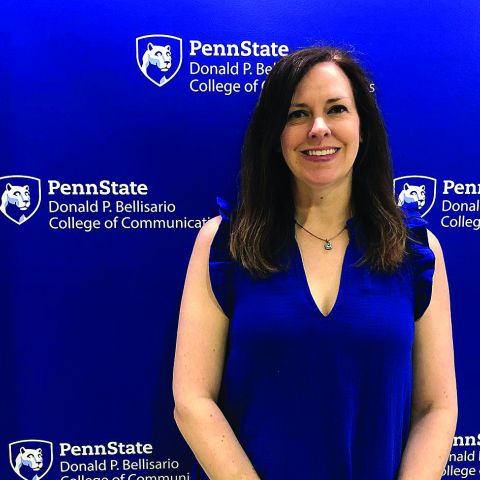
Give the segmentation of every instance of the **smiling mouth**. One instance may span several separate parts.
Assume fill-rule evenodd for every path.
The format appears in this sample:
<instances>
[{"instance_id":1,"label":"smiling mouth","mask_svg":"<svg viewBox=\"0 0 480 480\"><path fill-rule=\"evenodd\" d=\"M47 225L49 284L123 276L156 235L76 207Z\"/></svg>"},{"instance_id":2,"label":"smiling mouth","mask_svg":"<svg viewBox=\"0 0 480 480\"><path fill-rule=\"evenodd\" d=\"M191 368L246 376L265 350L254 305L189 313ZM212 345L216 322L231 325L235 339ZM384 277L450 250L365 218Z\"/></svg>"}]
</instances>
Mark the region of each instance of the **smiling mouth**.
<instances>
[{"instance_id":1,"label":"smiling mouth","mask_svg":"<svg viewBox=\"0 0 480 480\"><path fill-rule=\"evenodd\" d=\"M310 156L325 156L334 154L340 150L340 147L330 147L332 148L317 149L305 150L301 152L304 154Z\"/></svg>"}]
</instances>

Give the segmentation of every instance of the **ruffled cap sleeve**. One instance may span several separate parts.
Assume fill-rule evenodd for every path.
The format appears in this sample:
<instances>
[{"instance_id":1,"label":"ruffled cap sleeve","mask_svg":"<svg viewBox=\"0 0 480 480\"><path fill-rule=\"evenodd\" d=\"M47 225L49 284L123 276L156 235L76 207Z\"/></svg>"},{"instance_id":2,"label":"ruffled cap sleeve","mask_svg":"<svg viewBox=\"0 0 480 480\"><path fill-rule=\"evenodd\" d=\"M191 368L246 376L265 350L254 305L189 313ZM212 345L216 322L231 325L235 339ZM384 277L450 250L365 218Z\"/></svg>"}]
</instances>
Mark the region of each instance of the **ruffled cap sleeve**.
<instances>
[{"instance_id":1,"label":"ruffled cap sleeve","mask_svg":"<svg viewBox=\"0 0 480 480\"><path fill-rule=\"evenodd\" d=\"M218 211L222 219L211 245L209 261L209 270L211 286L216 299L226 316L230 319L233 310L234 296L234 290L233 286L234 276L234 263L229 250L229 243L232 212L232 206L229 201L220 197L216 198Z\"/></svg>"},{"instance_id":2,"label":"ruffled cap sleeve","mask_svg":"<svg viewBox=\"0 0 480 480\"><path fill-rule=\"evenodd\" d=\"M410 255L411 259L413 278L414 302L414 317L415 321L421 318L429 305L431 300L433 277L435 266L435 257L433 252L429 246L426 226L428 222L422 218L415 204L406 204L402 206L402 210L405 215L405 221L406 225L409 230L409 238L407 242L407 251Z\"/></svg>"}]
</instances>

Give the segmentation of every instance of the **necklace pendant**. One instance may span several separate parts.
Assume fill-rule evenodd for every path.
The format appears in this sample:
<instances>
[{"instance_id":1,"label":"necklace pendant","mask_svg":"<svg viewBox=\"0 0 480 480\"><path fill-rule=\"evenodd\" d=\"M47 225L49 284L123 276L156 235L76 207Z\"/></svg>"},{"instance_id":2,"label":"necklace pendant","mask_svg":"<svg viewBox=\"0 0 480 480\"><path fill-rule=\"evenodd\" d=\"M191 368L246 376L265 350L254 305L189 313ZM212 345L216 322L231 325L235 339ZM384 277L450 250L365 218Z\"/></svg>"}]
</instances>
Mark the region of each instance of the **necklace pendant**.
<instances>
[{"instance_id":1,"label":"necklace pendant","mask_svg":"<svg viewBox=\"0 0 480 480\"><path fill-rule=\"evenodd\" d=\"M324 244L325 251L326 250L330 250L334 247L333 246L331 242L327 240Z\"/></svg>"}]
</instances>

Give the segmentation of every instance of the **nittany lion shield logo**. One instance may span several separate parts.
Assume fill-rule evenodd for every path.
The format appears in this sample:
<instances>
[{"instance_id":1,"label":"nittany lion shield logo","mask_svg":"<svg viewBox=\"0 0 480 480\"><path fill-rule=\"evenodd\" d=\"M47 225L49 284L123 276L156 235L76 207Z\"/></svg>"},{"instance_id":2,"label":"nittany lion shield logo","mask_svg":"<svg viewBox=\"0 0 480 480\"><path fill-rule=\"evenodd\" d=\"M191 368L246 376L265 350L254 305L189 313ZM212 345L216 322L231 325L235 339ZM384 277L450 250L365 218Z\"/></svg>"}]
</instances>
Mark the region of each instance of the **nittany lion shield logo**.
<instances>
[{"instance_id":1,"label":"nittany lion shield logo","mask_svg":"<svg viewBox=\"0 0 480 480\"><path fill-rule=\"evenodd\" d=\"M15 473L21 478L25 480L40 480L47 474L51 467L53 462L53 443L48 441L31 439L9 443L9 452L10 464Z\"/></svg>"},{"instance_id":2,"label":"nittany lion shield logo","mask_svg":"<svg viewBox=\"0 0 480 480\"><path fill-rule=\"evenodd\" d=\"M435 178L431 177L416 175L409 176L405 176L394 178L394 189L397 200L397 204L400 206L407 204L415 205L423 218L432 208L435 202L436 196L436 186L437 182Z\"/></svg>"},{"instance_id":3,"label":"nittany lion shield logo","mask_svg":"<svg viewBox=\"0 0 480 480\"><path fill-rule=\"evenodd\" d=\"M20 225L32 217L39 208L41 200L41 182L39 178L29 176L17 175L0 177L0 196L1 200L0 207L0 212L16 224Z\"/></svg>"},{"instance_id":4,"label":"nittany lion shield logo","mask_svg":"<svg viewBox=\"0 0 480 480\"><path fill-rule=\"evenodd\" d=\"M157 34L159 35L147 35L136 38L136 53L137 63L141 71L151 82L160 87L169 82L178 72L182 63L182 39L174 36Z\"/></svg>"}]
</instances>

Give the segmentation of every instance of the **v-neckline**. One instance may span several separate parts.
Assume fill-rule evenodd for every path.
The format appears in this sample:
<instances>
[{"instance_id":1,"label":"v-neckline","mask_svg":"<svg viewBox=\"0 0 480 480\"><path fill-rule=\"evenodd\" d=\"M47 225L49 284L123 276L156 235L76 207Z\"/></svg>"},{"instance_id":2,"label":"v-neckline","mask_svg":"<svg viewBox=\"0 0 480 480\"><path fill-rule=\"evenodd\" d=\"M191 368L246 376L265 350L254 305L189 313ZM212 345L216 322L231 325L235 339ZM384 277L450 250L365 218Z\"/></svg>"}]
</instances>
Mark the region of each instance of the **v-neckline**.
<instances>
[{"instance_id":1,"label":"v-neckline","mask_svg":"<svg viewBox=\"0 0 480 480\"><path fill-rule=\"evenodd\" d=\"M304 288L306 294L313 309L324 319L330 319L338 308L338 304L342 300L345 281L345 272L348 265L347 262L352 244L351 229L349 229L349 239L342 261L339 286L334 303L328 314L324 314L316 302L313 295L308 281L300 248L296 239L294 241L296 252L298 269ZM347 221L347 223L350 227L351 220Z\"/></svg>"}]
</instances>

